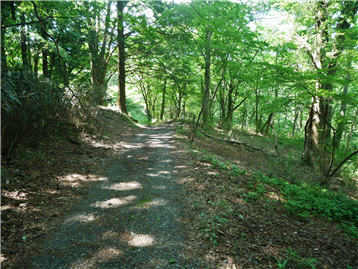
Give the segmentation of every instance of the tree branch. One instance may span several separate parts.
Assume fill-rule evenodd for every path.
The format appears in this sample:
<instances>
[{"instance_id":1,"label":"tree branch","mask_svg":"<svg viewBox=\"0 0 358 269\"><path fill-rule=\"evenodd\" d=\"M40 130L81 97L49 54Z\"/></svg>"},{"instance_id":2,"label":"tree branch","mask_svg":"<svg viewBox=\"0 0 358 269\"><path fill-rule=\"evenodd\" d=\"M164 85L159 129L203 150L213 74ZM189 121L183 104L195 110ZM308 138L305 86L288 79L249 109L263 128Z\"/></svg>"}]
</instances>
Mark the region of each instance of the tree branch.
<instances>
[{"instance_id":1,"label":"tree branch","mask_svg":"<svg viewBox=\"0 0 358 269\"><path fill-rule=\"evenodd\" d=\"M2 30L7 28L12 27L20 26L29 25L37 23L40 23L49 19L72 19L75 17L57 17L49 16L45 18L40 20L28 22L20 23L11 25L1 26L1 28Z\"/></svg>"}]
</instances>

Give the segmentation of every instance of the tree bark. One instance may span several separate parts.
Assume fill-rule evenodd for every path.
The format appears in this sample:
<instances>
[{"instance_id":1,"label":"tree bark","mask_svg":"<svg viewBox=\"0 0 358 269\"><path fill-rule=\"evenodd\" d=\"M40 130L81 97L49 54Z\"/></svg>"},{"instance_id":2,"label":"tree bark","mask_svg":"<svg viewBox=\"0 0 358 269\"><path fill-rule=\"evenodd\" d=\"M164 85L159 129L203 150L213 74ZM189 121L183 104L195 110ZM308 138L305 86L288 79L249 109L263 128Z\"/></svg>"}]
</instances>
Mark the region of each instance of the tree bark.
<instances>
[{"instance_id":1,"label":"tree bark","mask_svg":"<svg viewBox=\"0 0 358 269\"><path fill-rule=\"evenodd\" d=\"M127 114L126 98L125 83L125 77L126 79L125 70L125 44L124 27L123 14L124 8L127 2L121 1L117 1L118 33L118 43L119 65L119 69L118 80L119 84L118 91L118 102L119 110L123 113Z\"/></svg>"},{"instance_id":2,"label":"tree bark","mask_svg":"<svg viewBox=\"0 0 358 269\"><path fill-rule=\"evenodd\" d=\"M211 57L211 51L212 33L210 29L211 26L208 26L206 34L205 47L205 54L204 58L205 62L205 71L204 80L205 86L203 100L203 126L205 130L209 125L210 121L210 79ZM209 0L209 1L208 5L211 6L212 2Z\"/></svg>"},{"instance_id":3,"label":"tree bark","mask_svg":"<svg viewBox=\"0 0 358 269\"><path fill-rule=\"evenodd\" d=\"M296 106L295 111L295 113L293 125L292 132L292 138L296 137L295 136L295 131L297 126L297 122L299 114L299 110Z\"/></svg>"},{"instance_id":4,"label":"tree bark","mask_svg":"<svg viewBox=\"0 0 358 269\"><path fill-rule=\"evenodd\" d=\"M6 71L8 68L6 55L5 48L5 29L1 30L1 71Z\"/></svg>"},{"instance_id":5,"label":"tree bark","mask_svg":"<svg viewBox=\"0 0 358 269\"><path fill-rule=\"evenodd\" d=\"M45 43L42 48L42 65L43 75L44 77L48 77L49 73L48 68L48 61L47 59L48 55L47 44ZM41 29L41 35L44 40L47 40L47 35L44 28L43 30L42 26ZM47 24L46 22L43 22L42 25L45 29Z\"/></svg>"},{"instance_id":6,"label":"tree bark","mask_svg":"<svg viewBox=\"0 0 358 269\"><path fill-rule=\"evenodd\" d=\"M305 140L303 157L303 161L307 163L317 162L321 176L325 176L327 150L326 141L330 136L331 127L330 126L332 114L331 98L320 94L322 89L328 93L332 91L334 82L326 80L326 76L333 78L337 71L336 67L338 58L342 52L344 48L343 42L345 38L344 34L338 36L336 42L332 42L334 49L332 54L328 57L326 49L330 38L329 29L327 21L327 7L330 3L319 1L315 10L315 27L316 31L314 49L307 48L307 51L313 64L317 71L318 77L316 84L316 91L313 95L312 101L307 120L305 130ZM354 16L358 9L358 2L346 3L342 7L341 16L338 21L336 28L344 31L350 27L350 23L346 22L349 16Z\"/></svg>"},{"instance_id":7,"label":"tree bark","mask_svg":"<svg viewBox=\"0 0 358 269\"><path fill-rule=\"evenodd\" d=\"M340 115L336 133L336 137L335 144L336 148L339 148L341 140L344 130L345 124L346 110L347 104L345 100L346 99L343 99L341 103ZM349 84L351 80L350 77L350 73L348 72L346 76L346 84L344 85L343 92L344 98L348 93ZM351 61L349 64L349 67L351 67Z\"/></svg>"},{"instance_id":8,"label":"tree bark","mask_svg":"<svg viewBox=\"0 0 358 269\"><path fill-rule=\"evenodd\" d=\"M352 121L351 127L350 130L348 137L347 142L345 153L345 158L347 155L349 146L351 138L353 132L355 127L358 114L358 107L355 112L355 115Z\"/></svg>"},{"instance_id":9,"label":"tree bark","mask_svg":"<svg viewBox=\"0 0 358 269\"><path fill-rule=\"evenodd\" d=\"M26 30L24 25L22 25L21 28L21 53L23 65L23 67L28 68L29 66L29 64L27 52L27 43ZM21 23L25 23L25 17L23 13L22 13L20 17Z\"/></svg>"},{"instance_id":10,"label":"tree bark","mask_svg":"<svg viewBox=\"0 0 358 269\"><path fill-rule=\"evenodd\" d=\"M208 29L206 37L205 55L204 60L205 58L205 87L203 101L203 105L202 103L203 109L202 115L203 117L203 126L205 130L209 125L210 119L210 113L209 109L210 103L209 105L210 91L210 78L211 58L211 51L212 33L210 29Z\"/></svg>"},{"instance_id":11,"label":"tree bark","mask_svg":"<svg viewBox=\"0 0 358 269\"><path fill-rule=\"evenodd\" d=\"M167 80L166 78L164 81L164 85L163 89L162 98L161 110L160 119L163 120L165 108L166 91Z\"/></svg>"}]
</instances>

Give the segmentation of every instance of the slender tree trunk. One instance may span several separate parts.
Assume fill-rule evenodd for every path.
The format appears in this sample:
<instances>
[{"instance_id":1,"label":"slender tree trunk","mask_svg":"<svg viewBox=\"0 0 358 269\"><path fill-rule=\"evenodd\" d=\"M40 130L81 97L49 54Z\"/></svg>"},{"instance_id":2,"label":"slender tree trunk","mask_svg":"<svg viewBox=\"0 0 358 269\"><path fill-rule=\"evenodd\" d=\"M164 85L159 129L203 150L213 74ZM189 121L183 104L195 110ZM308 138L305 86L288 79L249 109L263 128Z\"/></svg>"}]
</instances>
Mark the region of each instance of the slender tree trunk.
<instances>
[{"instance_id":1,"label":"slender tree trunk","mask_svg":"<svg viewBox=\"0 0 358 269\"><path fill-rule=\"evenodd\" d=\"M224 98L224 93L222 92L220 92L219 102L220 104L220 115L221 121L220 126L223 130L225 128L224 125L225 127L226 115L226 110Z\"/></svg>"},{"instance_id":2,"label":"slender tree trunk","mask_svg":"<svg viewBox=\"0 0 358 269\"><path fill-rule=\"evenodd\" d=\"M155 118L156 118L156 103L157 99L155 98L156 99L152 100L152 106L151 104L152 108L152 117Z\"/></svg>"},{"instance_id":3,"label":"slender tree trunk","mask_svg":"<svg viewBox=\"0 0 358 269\"><path fill-rule=\"evenodd\" d=\"M205 87L203 101L203 113L202 111L203 119L203 125L205 129L209 126L210 116L209 105L210 107L210 99L209 101L210 95L210 78L211 58L211 50L212 34L211 30L208 30L207 33L206 37L205 58Z\"/></svg>"},{"instance_id":4,"label":"slender tree trunk","mask_svg":"<svg viewBox=\"0 0 358 269\"><path fill-rule=\"evenodd\" d=\"M355 112L355 115L352 121L352 122L349 134L348 135L346 148L345 153L345 158L347 155L348 151L351 138L353 132L355 127L358 114L358 107Z\"/></svg>"},{"instance_id":5,"label":"slender tree trunk","mask_svg":"<svg viewBox=\"0 0 358 269\"><path fill-rule=\"evenodd\" d=\"M167 79L164 80L164 85L163 89L162 98L161 110L160 119L163 120L165 108L165 104L166 92Z\"/></svg>"},{"instance_id":6,"label":"slender tree trunk","mask_svg":"<svg viewBox=\"0 0 358 269\"><path fill-rule=\"evenodd\" d=\"M265 135L267 135L269 130L270 126L273 125L273 120L275 115L276 114L272 112L269 116L266 124L267 124L266 128Z\"/></svg>"},{"instance_id":7,"label":"slender tree trunk","mask_svg":"<svg viewBox=\"0 0 358 269\"><path fill-rule=\"evenodd\" d=\"M179 96L178 101L177 110L176 119L179 119L180 117L181 110L182 94L182 88L178 85Z\"/></svg>"},{"instance_id":8,"label":"slender tree trunk","mask_svg":"<svg viewBox=\"0 0 358 269\"><path fill-rule=\"evenodd\" d=\"M180 119L184 120L186 116L186 100L184 100L182 110L182 118Z\"/></svg>"},{"instance_id":9,"label":"slender tree trunk","mask_svg":"<svg viewBox=\"0 0 358 269\"><path fill-rule=\"evenodd\" d=\"M26 30L24 25L22 25L21 28L21 35L20 33L21 39L21 53L23 65L25 67L29 67L28 57L27 52L27 45L26 41L27 39L26 34ZM22 13L20 17L21 23L25 23L25 17L23 13Z\"/></svg>"},{"instance_id":10,"label":"slender tree trunk","mask_svg":"<svg viewBox=\"0 0 358 269\"><path fill-rule=\"evenodd\" d=\"M125 85L125 40L124 31L123 14L124 8L127 2L121 1L117 1L118 25L118 43L119 65L119 71L118 80L119 84L118 93L118 102L119 108L121 112L127 114L126 98Z\"/></svg>"},{"instance_id":11,"label":"slender tree trunk","mask_svg":"<svg viewBox=\"0 0 358 269\"><path fill-rule=\"evenodd\" d=\"M344 132L346 111L347 104L344 98L341 103L340 115L336 133L335 143L336 148L339 148L343 132ZM350 80L350 76L349 72L346 76L346 84L344 85L343 94L345 97L348 93L348 91ZM351 62L350 65L348 66L351 66Z\"/></svg>"},{"instance_id":12,"label":"slender tree trunk","mask_svg":"<svg viewBox=\"0 0 358 269\"><path fill-rule=\"evenodd\" d=\"M255 124L256 132L258 133L260 129L258 116L259 116L258 110L259 102L259 96L260 94L258 88L258 77L256 82L255 89L255 109L256 113L255 120Z\"/></svg>"},{"instance_id":13,"label":"slender tree trunk","mask_svg":"<svg viewBox=\"0 0 358 269\"><path fill-rule=\"evenodd\" d=\"M229 85L229 86L227 98L227 112L225 116L226 116L224 125L224 129L230 130L230 128L233 116L233 111L234 103L233 96L234 86L231 82Z\"/></svg>"},{"instance_id":14,"label":"slender tree trunk","mask_svg":"<svg viewBox=\"0 0 358 269\"><path fill-rule=\"evenodd\" d=\"M2 29L1 32L1 71L6 71L8 68L7 59L5 49L6 44L5 39L5 29Z\"/></svg>"},{"instance_id":15,"label":"slender tree trunk","mask_svg":"<svg viewBox=\"0 0 358 269\"><path fill-rule=\"evenodd\" d=\"M296 106L295 111L295 113L293 125L292 132L292 138L296 137L295 136L295 132L297 124L297 122L299 114L299 110Z\"/></svg>"},{"instance_id":16,"label":"slender tree trunk","mask_svg":"<svg viewBox=\"0 0 358 269\"><path fill-rule=\"evenodd\" d=\"M42 65L43 75L44 77L48 77L49 73L48 68L48 61L47 59L48 55L47 44L45 43L42 48ZM42 38L46 41L47 40L47 36L45 31L42 27L41 29L41 34ZM47 24L48 23L44 22L43 21L42 26L46 28Z\"/></svg>"},{"instance_id":17,"label":"slender tree trunk","mask_svg":"<svg viewBox=\"0 0 358 269\"><path fill-rule=\"evenodd\" d=\"M210 79L211 57L211 47L212 37L211 26L208 26L206 34L205 50L205 54L204 58L205 62L205 77L204 79L205 87L203 99L203 108L202 112L203 116L203 123L204 129L208 127L210 122ZM207 5L211 6L212 4L212 0L209 0Z\"/></svg>"},{"instance_id":18,"label":"slender tree trunk","mask_svg":"<svg viewBox=\"0 0 358 269\"><path fill-rule=\"evenodd\" d=\"M244 125L246 121L247 113L246 105L246 101L244 101L244 111L243 113L241 126L241 130L243 130Z\"/></svg>"},{"instance_id":19,"label":"slender tree trunk","mask_svg":"<svg viewBox=\"0 0 358 269\"><path fill-rule=\"evenodd\" d=\"M250 124L253 118L257 113L255 109L254 109L252 114L251 117L250 117L247 125L251 125Z\"/></svg>"},{"instance_id":20,"label":"slender tree trunk","mask_svg":"<svg viewBox=\"0 0 358 269\"><path fill-rule=\"evenodd\" d=\"M38 75L38 68L39 56L40 55L36 54L34 56L34 73L37 78Z\"/></svg>"}]
</instances>

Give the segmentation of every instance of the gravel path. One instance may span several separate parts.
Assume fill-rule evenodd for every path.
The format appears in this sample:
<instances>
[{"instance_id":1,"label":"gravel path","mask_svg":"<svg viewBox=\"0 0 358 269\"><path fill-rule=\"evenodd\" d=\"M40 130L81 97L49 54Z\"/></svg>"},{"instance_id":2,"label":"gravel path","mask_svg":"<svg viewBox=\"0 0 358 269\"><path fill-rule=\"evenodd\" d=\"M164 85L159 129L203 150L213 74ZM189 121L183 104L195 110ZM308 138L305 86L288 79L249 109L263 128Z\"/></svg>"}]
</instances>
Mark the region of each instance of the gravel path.
<instances>
[{"instance_id":1,"label":"gravel path","mask_svg":"<svg viewBox=\"0 0 358 269\"><path fill-rule=\"evenodd\" d=\"M213 265L196 256L187 237L189 225L186 213L187 209L184 202L185 193L181 186L176 182L181 179L177 171L184 168L177 164L175 140L173 138L174 126L165 127L153 127L144 129L127 144L127 150L116 163L109 166L108 170L93 187L84 201L77 205L70 215L64 216L62 225L53 231L51 238L47 240L39 251L39 255L30 260L26 268L177 268L214 268Z\"/></svg>"}]
</instances>

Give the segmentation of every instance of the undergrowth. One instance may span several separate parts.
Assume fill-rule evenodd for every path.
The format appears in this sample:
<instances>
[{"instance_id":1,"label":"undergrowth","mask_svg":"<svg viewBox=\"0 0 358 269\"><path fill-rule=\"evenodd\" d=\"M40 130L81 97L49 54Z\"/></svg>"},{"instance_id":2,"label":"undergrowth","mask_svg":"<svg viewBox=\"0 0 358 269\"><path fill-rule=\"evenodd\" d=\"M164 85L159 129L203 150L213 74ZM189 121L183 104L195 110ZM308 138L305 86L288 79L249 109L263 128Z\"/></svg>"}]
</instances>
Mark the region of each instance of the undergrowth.
<instances>
[{"instance_id":1,"label":"undergrowth","mask_svg":"<svg viewBox=\"0 0 358 269\"><path fill-rule=\"evenodd\" d=\"M307 221L312 217L318 217L337 222L337 226L342 230L344 235L354 238L358 238L358 202L347 197L344 193L338 192L338 193L323 187L305 182L296 181L295 184L279 178L269 177L260 172L255 172L246 182L245 188L239 190L243 199L247 202L252 202L262 198L267 198L266 194L272 193L272 188L282 197L281 202L288 213L298 218L303 221ZM199 161L212 164L215 168L226 172L234 176L240 176L245 175L246 171L217 159L217 157L203 152L193 151Z\"/></svg>"}]
</instances>

